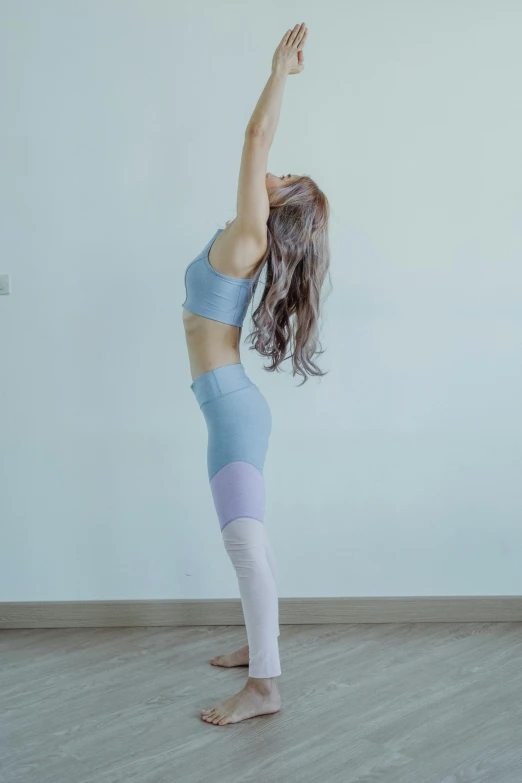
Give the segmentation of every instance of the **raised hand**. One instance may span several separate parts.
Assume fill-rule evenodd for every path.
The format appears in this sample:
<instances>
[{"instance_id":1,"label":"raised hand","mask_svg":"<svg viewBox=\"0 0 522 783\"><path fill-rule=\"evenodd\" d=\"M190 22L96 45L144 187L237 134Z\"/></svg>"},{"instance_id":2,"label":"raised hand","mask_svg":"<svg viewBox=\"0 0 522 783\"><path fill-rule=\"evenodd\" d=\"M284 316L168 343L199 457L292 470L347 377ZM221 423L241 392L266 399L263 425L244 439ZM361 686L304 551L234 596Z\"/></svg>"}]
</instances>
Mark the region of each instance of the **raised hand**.
<instances>
[{"instance_id":1,"label":"raised hand","mask_svg":"<svg viewBox=\"0 0 522 783\"><path fill-rule=\"evenodd\" d=\"M293 74L300 73L304 67L304 54L303 50L307 37L308 29L304 23L294 25L293 29L286 32L276 50L273 56L272 65L272 71L282 71L287 74Z\"/></svg>"}]
</instances>

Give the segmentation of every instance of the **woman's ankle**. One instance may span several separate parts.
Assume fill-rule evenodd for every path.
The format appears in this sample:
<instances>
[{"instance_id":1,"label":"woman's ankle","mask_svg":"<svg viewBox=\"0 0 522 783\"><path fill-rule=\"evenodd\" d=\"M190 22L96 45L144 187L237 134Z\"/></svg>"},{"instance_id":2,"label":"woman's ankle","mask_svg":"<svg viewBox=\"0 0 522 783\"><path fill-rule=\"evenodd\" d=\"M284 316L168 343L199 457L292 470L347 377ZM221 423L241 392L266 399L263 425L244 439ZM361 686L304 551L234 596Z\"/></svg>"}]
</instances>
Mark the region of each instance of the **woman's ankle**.
<instances>
[{"instance_id":1,"label":"woman's ankle","mask_svg":"<svg viewBox=\"0 0 522 783\"><path fill-rule=\"evenodd\" d=\"M278 692L278 677L268 678L255 678L249 676L245 688L253 690L264 695L268 695L273 693Z\"/></svg>"}]
</instances>

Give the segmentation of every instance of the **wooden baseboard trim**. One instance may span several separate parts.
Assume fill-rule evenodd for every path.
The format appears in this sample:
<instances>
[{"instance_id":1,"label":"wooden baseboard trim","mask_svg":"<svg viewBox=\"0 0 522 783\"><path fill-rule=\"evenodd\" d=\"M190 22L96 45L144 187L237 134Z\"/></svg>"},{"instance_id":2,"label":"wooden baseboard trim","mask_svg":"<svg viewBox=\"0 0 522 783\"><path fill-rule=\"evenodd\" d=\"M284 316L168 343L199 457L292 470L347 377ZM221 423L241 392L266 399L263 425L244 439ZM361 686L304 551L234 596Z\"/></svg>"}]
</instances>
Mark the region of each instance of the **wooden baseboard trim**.
<instances>
[{"instance_id":1,"label":"wooden baseboard trim","mask_svg":"<svg viewBox=\"0 0 522 783\"><path fill-rule=\"evenodd\" d=\"M191 599L181 600L159 599L149 600L15 602L0 602L0 629L27 628L170 626L219 625L244 625L240 599ZM445 596L413 597L367 597L279 598L279 624L371 623L452 622L522 622L522 596Z\"/></svg>"}]
</instances>

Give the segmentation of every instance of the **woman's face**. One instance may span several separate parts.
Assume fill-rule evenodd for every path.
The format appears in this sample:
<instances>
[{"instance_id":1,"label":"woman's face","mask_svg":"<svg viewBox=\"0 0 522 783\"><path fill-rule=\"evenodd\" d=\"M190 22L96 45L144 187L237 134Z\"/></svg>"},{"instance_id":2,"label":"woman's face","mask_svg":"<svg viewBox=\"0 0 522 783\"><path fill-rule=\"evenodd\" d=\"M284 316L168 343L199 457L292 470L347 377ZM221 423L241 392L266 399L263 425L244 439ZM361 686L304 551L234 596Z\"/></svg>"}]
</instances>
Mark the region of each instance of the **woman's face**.
<instances>
[{"instance_id":1,"label":"woman's face","mask_svg":"<svg viewBox=\"0 0 522 783\"><path fill-rule=\"evenodd\" d=\"M293 182L298 179L298 175L286 174L288 175L278 176L268 172L266 175L266 184L269 189L281 187L289 184Z\"/></svg>"}]
</instances>

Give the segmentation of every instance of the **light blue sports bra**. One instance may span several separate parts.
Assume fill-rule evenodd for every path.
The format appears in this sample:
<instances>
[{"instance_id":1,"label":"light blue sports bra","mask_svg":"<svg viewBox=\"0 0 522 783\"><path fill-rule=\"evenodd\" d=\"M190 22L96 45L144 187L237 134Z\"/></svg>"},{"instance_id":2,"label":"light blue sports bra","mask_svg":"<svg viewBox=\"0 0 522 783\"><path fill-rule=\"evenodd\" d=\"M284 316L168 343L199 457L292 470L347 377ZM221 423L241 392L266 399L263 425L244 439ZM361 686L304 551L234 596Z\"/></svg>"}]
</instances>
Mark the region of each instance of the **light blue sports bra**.
<instances>
[{"instance_id":1,"label":"light blue sports bra","mask_svg":"<svg viewBox=\"0 0 522 783\"><path fill-rule=\"evenodd\" d=\"M186 310L201 316L227 324L241 327L243 323L249 303L249 288L252 278L244 279L227 276L219 272L212 267L209 260L210 249L216 238L224 229L218 229L209 242L196 258L187 266L185 273L185 284L186 298L182 306ZM254 293L257 282L252 288Z\"/></svg>"}]
</instances>

